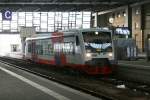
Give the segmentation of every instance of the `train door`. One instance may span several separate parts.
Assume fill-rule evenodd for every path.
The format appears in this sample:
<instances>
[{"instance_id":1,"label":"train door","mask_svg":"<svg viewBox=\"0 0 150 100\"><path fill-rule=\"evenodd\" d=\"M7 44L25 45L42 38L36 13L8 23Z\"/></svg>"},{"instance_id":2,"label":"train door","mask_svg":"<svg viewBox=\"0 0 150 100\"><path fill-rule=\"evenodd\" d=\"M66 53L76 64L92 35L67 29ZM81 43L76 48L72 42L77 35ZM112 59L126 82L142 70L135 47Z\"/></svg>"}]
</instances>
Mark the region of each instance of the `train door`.
<instances>
[{"instance_id":1,"label":"train door","mask_svg":"<svg viewBox=\"0 0 150 100\"><path fill-rule=\"evenodd\" d=\"M55 32L57 33L52 33L52 36L58 36L53 38L52 39L52 43L55 49L53 50L55 50L54 53L55 51L54 57L56 66L57 65L62 65L66 63L66 58L65 54L63 54L61 47L63 45L61 45L64 41L63 33L59 32Z\"/></svg>"},{"instance_id":2,"label":"train door","mask_svg":"<svg viewBox=\"0 0 150 100\"><path fill-rule=\"evenodd\" d=\"M31 43L32 47L31 45L32 49L31 48L32 52L31 50L32 53L31 56L33 61L37 61L36 46L36 44L35 40L32 40L32 45Z\"/></svg>"}]
</instances>

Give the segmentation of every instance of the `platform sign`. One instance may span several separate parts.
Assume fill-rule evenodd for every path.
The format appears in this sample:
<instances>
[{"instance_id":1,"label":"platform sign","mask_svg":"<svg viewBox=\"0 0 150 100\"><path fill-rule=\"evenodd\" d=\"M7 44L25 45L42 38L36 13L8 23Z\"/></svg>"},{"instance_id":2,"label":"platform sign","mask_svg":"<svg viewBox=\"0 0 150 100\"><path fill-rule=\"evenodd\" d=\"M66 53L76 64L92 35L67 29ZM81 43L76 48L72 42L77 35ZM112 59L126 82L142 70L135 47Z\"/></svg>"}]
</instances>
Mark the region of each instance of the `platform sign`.
<instances>
[{"instance_id":1,"label":"platform sign","mask_svg":"<svg viewBox=\"0 0 150 100\"><path fill-rule=\"evenodd\" d=\"M116 34L129 35L130 35L130 32L128 27L116 27L115 32Z\"/></svg>"},{"instance_id":2,"label":"platform sign","mask_svg":"<svg viewBox=\"0 0 150 100\"><path fill-rule=\"evenodd\" d=\"M11 20L12 18L12 12L9 10L3 10L2 13L2 19L5 20Z\"/></svg>"}]
</instances>

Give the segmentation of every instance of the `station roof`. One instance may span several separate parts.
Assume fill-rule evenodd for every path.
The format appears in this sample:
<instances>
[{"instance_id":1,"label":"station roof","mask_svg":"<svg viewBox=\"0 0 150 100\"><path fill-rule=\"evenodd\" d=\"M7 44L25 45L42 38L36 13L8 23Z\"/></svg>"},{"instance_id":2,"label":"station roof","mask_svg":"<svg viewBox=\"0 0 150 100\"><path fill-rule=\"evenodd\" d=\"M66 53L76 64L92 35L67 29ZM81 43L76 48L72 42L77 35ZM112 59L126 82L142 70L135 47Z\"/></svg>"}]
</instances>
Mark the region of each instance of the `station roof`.
<instances>
[{"instance_id":1,"label":"station roof","mask_svg":"<svg viewBox=\"0 0 150 100\"><path fill-rule=\"evenodd\" d=\"M0 10L5 9L10 9L16 11L47 11L102 11L107 10L118 7L125 5L127 5L140 2L143 1L150 1L148 0L0 0Z\"/></svg>"}]
</instances>

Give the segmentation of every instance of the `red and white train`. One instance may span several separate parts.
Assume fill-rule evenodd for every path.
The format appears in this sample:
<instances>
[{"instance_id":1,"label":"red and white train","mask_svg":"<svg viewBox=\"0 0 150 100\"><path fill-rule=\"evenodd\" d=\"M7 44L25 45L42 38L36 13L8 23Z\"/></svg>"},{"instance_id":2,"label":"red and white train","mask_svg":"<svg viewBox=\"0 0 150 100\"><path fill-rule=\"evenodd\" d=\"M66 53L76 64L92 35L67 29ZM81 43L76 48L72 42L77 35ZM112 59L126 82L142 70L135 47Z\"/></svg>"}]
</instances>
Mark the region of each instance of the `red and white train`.
<instances>
[{"instance_id":1,"label":"red and white train","mask_svg":"<svg viewBox=\"0 0 150 100\"><path fill-rule=\"evenodd\" d=\"M29 59L38 63L48 64L60 66L66 66L72 68L72 69L81 71L86 73L90 75L98 75L100 74L107 75L112 73L112 68L110 62L114 61L113 47L112 38L112 32L109 30L107 30L99 28L91 28L89 29L73 29L64 31L54 32L47 36L43 36L31 38L26 38L25 55L26 59Z\"/></svg>"}]
</instances>

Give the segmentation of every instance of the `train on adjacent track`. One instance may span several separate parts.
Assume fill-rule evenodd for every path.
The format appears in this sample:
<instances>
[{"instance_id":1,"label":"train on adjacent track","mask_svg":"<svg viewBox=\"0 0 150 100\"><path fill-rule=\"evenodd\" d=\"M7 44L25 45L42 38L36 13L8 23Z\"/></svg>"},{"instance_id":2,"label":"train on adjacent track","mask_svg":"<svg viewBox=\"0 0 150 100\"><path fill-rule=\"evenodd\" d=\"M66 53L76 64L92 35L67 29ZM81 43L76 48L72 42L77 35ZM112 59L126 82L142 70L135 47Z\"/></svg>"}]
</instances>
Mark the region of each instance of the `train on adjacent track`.
<instances>
[{"instance_id":1,"label":"train on adjacent track","mask_svg":"<svg viewBox=\"0 0 150 100\"><path fill-rule=\"evenodd\" d=\"M114 49L112 38L112 32L113 31L100 28L92 28L88 29L73 29L55 32L45 36L36 37L28 38L26 39L25 52L25 58L33 61L38 63L55 65L61 67L65 67L84 72L87 74L92 75L107 75L112 74L113 70L112 69L112 63L115 62L114 53L113 51Z\"/></svg>"}]
</instances>

